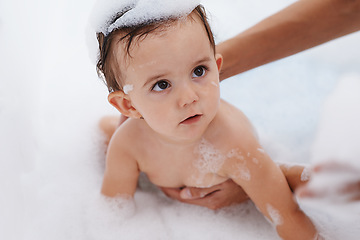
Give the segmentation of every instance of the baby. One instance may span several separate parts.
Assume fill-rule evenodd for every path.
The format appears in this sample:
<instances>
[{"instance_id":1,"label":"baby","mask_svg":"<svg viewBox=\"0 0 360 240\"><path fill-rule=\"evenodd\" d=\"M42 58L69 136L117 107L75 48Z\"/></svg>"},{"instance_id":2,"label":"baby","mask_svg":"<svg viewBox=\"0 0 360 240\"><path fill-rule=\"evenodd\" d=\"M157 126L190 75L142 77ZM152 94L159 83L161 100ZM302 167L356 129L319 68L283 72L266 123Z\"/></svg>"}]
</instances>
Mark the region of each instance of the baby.
<instances>
[{"instance_id":1,"label":"baby","mask_svg":"<svg viewBox=\"0 0 360 240\"><path fill-rule=\"evenodd\" d=\"M152 183L161 187L179 188L185 186L205 188L224 182L230 179L242 187L261 212L274 224L280 237L284 239L317 239L317 232L313 224L299 208L283 173L264 151L258 141L251 124L242 112L220 98L219 83L219 72L223 60L221 55L215 53L215 43L203 7L198 4L193 11L182 16L172 16L130 25L115 26L111 24L119 20L129 12L133 11L131 7L120 11L109 23L112 28L98 33L100 56L97 67L104 78L110 92L108 100L121 113L129 118L114 133L109 143L106 161L106 167L101 191L103 195L110 197L132 198L136 190L139 173L144 172Z\"/></svg>"}]
</instances>

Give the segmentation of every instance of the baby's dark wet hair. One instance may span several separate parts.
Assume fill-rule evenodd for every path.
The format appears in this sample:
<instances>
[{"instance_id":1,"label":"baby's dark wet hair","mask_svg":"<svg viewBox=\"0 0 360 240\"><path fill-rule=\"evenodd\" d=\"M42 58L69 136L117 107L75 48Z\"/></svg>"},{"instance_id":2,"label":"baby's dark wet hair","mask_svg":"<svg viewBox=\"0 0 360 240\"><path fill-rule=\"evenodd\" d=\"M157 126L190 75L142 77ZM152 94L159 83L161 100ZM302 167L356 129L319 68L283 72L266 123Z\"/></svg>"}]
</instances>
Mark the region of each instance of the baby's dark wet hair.
<instances>
[{"instance_id":1,"label":"baby's dark wet hair","mask_svg":"<svg viewBox=\"0 0 360 240\"><path fill-rule=\"evenodd\" d=\"M124 27L119 29L115 29L106 36L102 33L97 33L97 37L99 46L99 52L100 52L97 63L97 70L99 77L103 80L107 87L109 92L112 92L122 90L122 87L120 83L120 74L113 68L114 64L111 64L113 57L111 53L115 44L121 41L125 42L127 56L131 57L130 49L134 40L140 40L156 30L166 29L163 27L179 20L178 18L170 18L150 22L136 26L128 27ZM202 5L198 5L189 16L194 13L199 18L203 24L208 36L210 44L215 53L215 43L213 34L211 30L205 10ZM112 20L112 23L122 16L125 12L117 14Z\"/></svg>"}]
</instances>

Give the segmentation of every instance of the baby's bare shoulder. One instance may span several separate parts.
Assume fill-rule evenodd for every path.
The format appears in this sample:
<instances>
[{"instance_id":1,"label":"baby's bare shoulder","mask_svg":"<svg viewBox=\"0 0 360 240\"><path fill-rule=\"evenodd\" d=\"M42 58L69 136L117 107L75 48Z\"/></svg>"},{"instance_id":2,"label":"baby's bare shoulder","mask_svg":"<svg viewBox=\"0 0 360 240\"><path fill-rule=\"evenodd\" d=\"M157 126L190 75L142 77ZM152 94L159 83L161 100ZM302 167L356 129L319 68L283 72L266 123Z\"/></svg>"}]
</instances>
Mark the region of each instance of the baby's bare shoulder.
<instances>
[{"instance_id":1,"label":"baby's bare shoulder","mask_svg":"<svg viewBox=\"0 0 360 240\"><path fill-rule=\"evenodd\" d=\"M143 120L135 119L127 119L122 125L117 128L112 137L109 144L109 149L116 149L119 151L126 152L130 152L133 150L138 148L138 146L142 146L144 141L144 136L146 135L146 131L143 126L142 128L143 122Z\"/></svg>"},{"instance_id":2,"label":"baby's bare shoulder","mask_svg":"<svg viewBox=\"0 0 360 240\"><path fill-rule=\"evenodd\" d=\"M222 130L222 135L229 141L235 141L239 143L243 141L247 141L250 139L257 138L257 136L253 126L250 121L242 111L236 107L227 102L223 100L220 102L219 115L218 128L220 127Z\"/></svg>"},{"instance_id":3,"label":"baby's bare shoulder","mask_svg":"<svg viewBox=\"0 0 360 240\"><path fill-rule=\"evenodd\" d=\"M249 127L252 125L247 117L240 109L222 99L220 105L219 109L219 113L224 122L228 124L234 124L238 126L245 127Z\"/></svg>"}]
</instances>

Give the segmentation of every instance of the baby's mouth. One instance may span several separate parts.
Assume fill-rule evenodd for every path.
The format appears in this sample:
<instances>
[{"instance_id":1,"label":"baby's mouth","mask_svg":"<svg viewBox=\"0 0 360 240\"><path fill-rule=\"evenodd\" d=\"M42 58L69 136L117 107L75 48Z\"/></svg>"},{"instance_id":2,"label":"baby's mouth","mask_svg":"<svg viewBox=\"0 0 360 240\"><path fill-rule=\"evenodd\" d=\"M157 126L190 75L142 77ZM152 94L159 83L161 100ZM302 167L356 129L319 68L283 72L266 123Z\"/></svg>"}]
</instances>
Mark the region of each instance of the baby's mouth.
<instances>
[{"instance_id":1,"label":"baby's mouth","mask_svg":"<svg viewBox=\"0 0 360 240\"><path fill-rule=\"evenodd\" d=\"M191 116L180 122L180 124L191 124L196 122L199 121L202 116L202 114L197 114L192 116Z\"/></svg>"}]
</instances>

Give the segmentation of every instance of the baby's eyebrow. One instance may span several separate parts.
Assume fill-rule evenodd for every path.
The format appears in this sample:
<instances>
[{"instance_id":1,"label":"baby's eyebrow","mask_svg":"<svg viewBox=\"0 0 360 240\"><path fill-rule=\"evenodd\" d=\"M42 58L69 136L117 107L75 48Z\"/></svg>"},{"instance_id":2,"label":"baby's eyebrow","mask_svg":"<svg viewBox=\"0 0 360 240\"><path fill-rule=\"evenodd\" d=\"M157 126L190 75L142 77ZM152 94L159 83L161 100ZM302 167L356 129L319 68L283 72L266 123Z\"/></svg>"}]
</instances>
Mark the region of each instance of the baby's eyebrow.
<instances>
[{"instance_id":1,"label":"baby's eyebrow","mask_svg":"<svg viewBox=\"0 0 360 240\"><path fill-rule=\"evenodd\" d=\"M163 78L168 74L161 73L163 74L159 74L148 78L145 82L143 86L145 86L155 80Z\"/></svg>"},{"instance_id":2,"label":"baby's eyebrow","mask_svg":"<svg viewBox=\"0 0 360 240\"><path fill-rule=\"evenodd\" d=\"M193 65L197 65L204 62L208 62L211 61L211 58L207 56L203 58L202 57L199 61L198 59L196 62L195 61Z\"/></svg>"}]
</instances>

